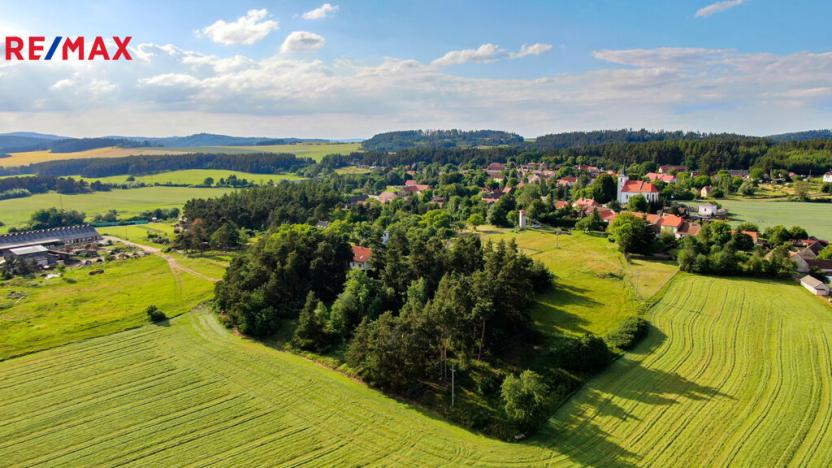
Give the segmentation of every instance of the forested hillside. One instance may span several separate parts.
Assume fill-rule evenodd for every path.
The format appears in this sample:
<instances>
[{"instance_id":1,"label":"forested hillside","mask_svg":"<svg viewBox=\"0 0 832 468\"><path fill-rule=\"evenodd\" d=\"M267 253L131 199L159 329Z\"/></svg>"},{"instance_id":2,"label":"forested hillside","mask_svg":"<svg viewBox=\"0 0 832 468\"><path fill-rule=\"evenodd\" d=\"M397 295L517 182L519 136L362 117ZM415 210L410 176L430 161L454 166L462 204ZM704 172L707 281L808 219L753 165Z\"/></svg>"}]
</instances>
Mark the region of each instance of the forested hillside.
<instances>
[{"instance_id":1,"label":"forested hillside","mask_svg":"<svg viewBox=\"0 0 832 468\"><path fill-rule=\"evenodd\" d=\"M416 130L389 132L376 135L362 143L363 148L368 151L395 152L410 148L459 148L485 146L518 145L523 143L523 138L516 134L503 131L491 130L484 130L468 131L453 129L451 130Z\"/></svg>"}]
</instances>

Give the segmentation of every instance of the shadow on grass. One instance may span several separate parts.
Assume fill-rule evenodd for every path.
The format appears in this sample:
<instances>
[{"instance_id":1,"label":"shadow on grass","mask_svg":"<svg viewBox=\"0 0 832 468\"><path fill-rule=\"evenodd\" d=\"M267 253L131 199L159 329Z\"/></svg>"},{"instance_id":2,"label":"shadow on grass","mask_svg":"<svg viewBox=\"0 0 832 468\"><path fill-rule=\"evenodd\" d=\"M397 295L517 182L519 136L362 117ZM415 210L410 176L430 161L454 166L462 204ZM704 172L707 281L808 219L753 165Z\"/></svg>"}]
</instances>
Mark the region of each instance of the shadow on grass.
<instances>
[{"instance_id":1,"label":"shadow on grass","mask_svg":"<svg viewBox=\"0 0 832 468\"><path fill-rule=\"evenodd\" d=\"M548 333L563 332L574 334L590 333L585 327L591 322L584 318L567 310L570 306L589 308L600 306L601 304L585 294L587 289L559 284L551 291L539 296L531 312L538 328Z\"/></svg>"}]
</instances>

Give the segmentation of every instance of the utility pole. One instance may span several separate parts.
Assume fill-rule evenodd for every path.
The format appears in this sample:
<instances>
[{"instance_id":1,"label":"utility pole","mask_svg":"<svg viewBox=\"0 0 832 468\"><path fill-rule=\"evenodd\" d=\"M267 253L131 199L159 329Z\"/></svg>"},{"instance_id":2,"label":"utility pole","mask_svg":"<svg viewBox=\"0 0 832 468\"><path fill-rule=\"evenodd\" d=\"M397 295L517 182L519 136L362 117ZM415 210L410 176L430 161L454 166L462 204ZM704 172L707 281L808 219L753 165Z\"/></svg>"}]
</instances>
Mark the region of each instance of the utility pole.
<instances>
[{"instance_id":1,"label":"utility pole","mask_svg":"<svg viewBox=\"0 0 832 468\"><path fill-rule=\"evenodd\" d=\"M451 407L453 407L455 403L455 369L453 365L451 365L450 369L452 378L451 379Z\"/></svg>"}]
</instances>

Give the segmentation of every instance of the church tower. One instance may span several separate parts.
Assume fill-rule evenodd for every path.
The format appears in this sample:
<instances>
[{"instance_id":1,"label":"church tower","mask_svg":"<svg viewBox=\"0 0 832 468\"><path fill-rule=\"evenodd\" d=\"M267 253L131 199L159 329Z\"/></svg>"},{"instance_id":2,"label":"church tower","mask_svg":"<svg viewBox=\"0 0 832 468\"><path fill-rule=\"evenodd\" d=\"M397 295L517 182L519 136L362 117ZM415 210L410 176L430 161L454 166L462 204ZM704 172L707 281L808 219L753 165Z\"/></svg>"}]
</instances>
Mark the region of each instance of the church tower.
<instances>
[{"instance_id":1,"label":"church tower","mask_svg":"<svg viewBox=\"0 0 832 468\"><path fill-rule=\"evenodd\" d=\"M627 181L628 181L628 177L625 172L623 167L618 176L617 193L617 199L619 203L623 204L628 201L624 199L623 194L624 187Z\"/></svg>"}]
</instances>

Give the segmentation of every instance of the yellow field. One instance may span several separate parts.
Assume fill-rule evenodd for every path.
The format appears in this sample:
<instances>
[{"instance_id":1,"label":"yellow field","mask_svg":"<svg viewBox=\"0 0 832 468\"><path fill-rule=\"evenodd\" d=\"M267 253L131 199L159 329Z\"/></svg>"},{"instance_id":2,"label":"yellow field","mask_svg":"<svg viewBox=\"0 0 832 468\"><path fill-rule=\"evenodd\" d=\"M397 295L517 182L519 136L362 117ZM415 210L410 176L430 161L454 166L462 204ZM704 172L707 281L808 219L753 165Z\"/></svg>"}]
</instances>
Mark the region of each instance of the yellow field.
<instances>
[{"instance_id":1,"label":"yellow field","mask_svg":"<svg viewBox=\"0 0 832 468\"><path fill-rule=\"evenodd\" d=\"M163 326L150 326L2 362L0 371L0 460L12 466L55 465L271 465L502 466L829 466L832 461L832 382L829 340L832 333L832 309L793 284L739 279L721 279L679 274L650 314L655 327L646 341L580 390L533 439L510 444L475 435L293 354L230 334L207 310L188 313Z\"/></svg>"},{"instance_id":2,"label":"yellow field","mask_svg":"<svg viewBox=\"0 0 832 468\"><path fill-rule=\"evenodd\" d=\"M53 153L49 151L37 151L13 153L7 158L0 158L0 167L13 167L48 161L76 159L91 158L116 158L137 155L148 155L181 154L188 152L179 149L159 148L133 148L107 147L78 152L64 153Z\"/></svg>"},{"instance_id":3,"label":"yellow field","mask_svg":"<svg viewBox=\"0 0 832 468\"><path fill-rule=\"evenodd\" d=\"M352 152L360 151L360 143L299 143L297 144L253 146L214 146L171 148L165 147L146 147L132 148L110 147L70 153L53 153L49 151L37 151L13 153L7 158L0 158L0 167L12 167L47 161L90 158L113 158L137 155L172 155L202 152L207 153L292 153L299 157L307 157L319 161L327 154L348 154Z\"/></svg>"}]
</instances>

